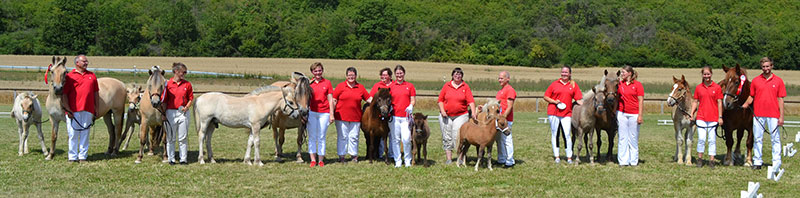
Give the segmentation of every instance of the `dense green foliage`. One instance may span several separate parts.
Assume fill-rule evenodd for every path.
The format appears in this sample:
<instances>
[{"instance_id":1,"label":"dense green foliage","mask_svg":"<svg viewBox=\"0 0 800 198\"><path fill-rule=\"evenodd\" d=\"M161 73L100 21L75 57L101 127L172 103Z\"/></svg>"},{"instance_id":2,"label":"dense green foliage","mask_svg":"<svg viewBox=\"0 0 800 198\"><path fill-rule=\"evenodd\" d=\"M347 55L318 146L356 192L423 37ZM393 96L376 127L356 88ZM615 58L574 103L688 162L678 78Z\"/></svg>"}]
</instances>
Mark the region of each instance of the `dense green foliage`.
<instances>
[{"instance_id":1,"label":"dense green foliage","mask_svg":"<svg viewBox=\"0 0 800 198\"><path fill-rule=\"evenodd\" d=\"M771 56L779 69L800 69L800 11L800 5L793 1L610 1L569 0L565 1L473 0L456 1L382 0L290 0L285 1L183 0L164 1L150 0L108 0L102 1L80 0L25 0L21 1L0 1L0 54L71 54L84 53L95 55L276 57L409 60L546 67L555 65L590 66L617 66L625 64L649 67L699 67L705 65L740 64L753 68L762 56Z\"/></svg>"}]
</instances>

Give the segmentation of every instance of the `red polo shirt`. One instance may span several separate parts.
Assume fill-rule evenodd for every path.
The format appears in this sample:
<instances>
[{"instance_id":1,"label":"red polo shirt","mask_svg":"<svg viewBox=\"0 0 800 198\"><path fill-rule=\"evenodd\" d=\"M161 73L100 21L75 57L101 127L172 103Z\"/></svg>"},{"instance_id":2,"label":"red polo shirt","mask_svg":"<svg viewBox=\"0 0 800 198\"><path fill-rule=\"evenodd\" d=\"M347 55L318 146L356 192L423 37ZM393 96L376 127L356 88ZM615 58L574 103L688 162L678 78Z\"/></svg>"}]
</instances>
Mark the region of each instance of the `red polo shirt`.
<instances>
[{"instance_id":1,"label":"red polo shirt","mask_svg":"<svg viewBox=\"0 0 800 198\"><path fill-rule=\"evenodd\" d=\"M350 87L346 81L337 85L336 89L333 93L333 98L335 98L337 102L334 114L335 119L338 120L350 122L360 122L362 117L361 101L366 100L370 97L369 94L363 86L362 84L357 83L354 87Z\"/></svg>"},{"instance_id":2,"label":"red polo shirt","mask_svg":"<svg viewBox=\"0 0 800 198\"><path fill-rule=\"evenodd\" d=\"M508 105L508 100L515 100L517 96L517 94L514 88L509 84L504 87L497 93L496 98L500 103L501 107L501 111L505 112L509 108ZM513 121L513 108L512 108L510 113L508 114L507 121Z\"/></svg>"},{"instance_id":3,"label":"red polo shirt","mask_svg":"<svg viewBox=\"0 0 800 198\"><path fill-rule=\"evenodd\" d=\"M68 100L68 104L72 112L86 111L96 115L95 104L96 99L95 95L99 90L97 78L93 72L87 70L82 74L75 69L74 69L66 75L66 77L63 89L63 94L67 96Z\"/></svg>"},{"instance_id":4,"label":"red polo shirt","mask_svg":"<svg viewBox=\"0 0 800 198\"><path fill-rule=\"evenodd\" d=\"M392 98L392 103L394 111L394 116L401 117L407 117L405 110L410 104L410 96L416 96L415 86L412 83L405 81L401 83L395 81L390 84L390 91Z\"/></svg>"},{"instance_id":5,"label":"red polo shirt","mask_svg":"<svg viewBox=\"0 0 800 198\"><path fill-rule=\"evenodd\" d=\"M579 87L576 83L567 82L566 84L562 83L561 80L555 80L547 89L544 95L554 100L558 100L565 104L566 104L566 108L563 110L558 109L556 104L548 104L548 115L552 115L560 117L572 117L572 103L573 99L577 101L582 99L582 94Z\"/></svg>"},{"instance_id":6,"label":"red polo shirt","mask_svg":"<svg viewBox=\"0 0 800 198\"><path fill-rule=\"evenodd\" d=\"M178 107L183 106L185 107L188 103L190 101L194 99L193 94L193 89L191 83L183 79L178 82L174 82L174 77L167 81L165 97L165 102L167 106L167 109L178 109Z\"/></svg>"},{"instance_id":7,"label":"red polo shirt","mask_svg":"<svg viewBox=\"0 0 800 198\"><path fill-rule=\"evenodd\" d=\"M693 96L694 99L698 100L699 104L696 119L701 120L708 122L717 122L719 117L718 100L723 99L723 94L720 86L712 81L710 86L707 86L703 83L696 86Z\"/></svg>"},{"instance_id":8,"label":"red polo shirt","mask_svg":"<svg viewBox=\"0 0 800 198\"><path fill-rule=\"evenodd\" d=\"M769 79L764 78L763 75L759 75L754 78L750 86L750 94L753 98L753 102L754 116L759 117L763 117L780 118L780 112L777 98L786 97L787 94L784 82L780 77L773 73Z\"/></svg>"},{"instance_id":9,"label":"red polo shirt","mask_svg":"<svg viewBox=\"0 0 800 198\"><path fill-rule=\"evenodd\" d=\"M457 87L453 87L453 81L448 81L442 88L439 95L438 102L442 102L444 106L445 113L449 116L459 116L467 113L468 109L469 103L474 103L473 95L470 88L467 83L462 81L461 85Z\"/></svg>"},{"instance_id":10,"label":"red polo shirt","mask_svg":"<svg viewBox=\"0 0 800 198\"><path fill-rule=\"evenodd\" d=\"M390 88L390 86L392 82L391 81L388 85L384 83L379 81L380 82L375 83L373 87L371 89L369 93L370 96L373 97L378 93L379 88Z\"/></svg>"},{"instance_id":11,"label":"red polo shirt","mask_svg":"<svg viewBox=\"0 0 800 198\"><path fill-rule=\"evenodd\" d=\"M330 109L329 108L329 102L327 96L333 92L333 88L330 81L324 78L321 81L312 80L310 85L313 91L312 97L309 102L310 110L319 113L329 113Z\"/></svg>"},{"instance_id":12,"label":"red polo shirt","mask_svg":"<svg viewBox=\"0 0 800 198\"><path fill-rule=\"evenodd\" d=\"M629 114L639 114L639 108L638 100L637 96L644 96L644 90L642 84L638 81L634 80L633 82L628 85L624 82L620 82L618 86L618 92L620 96L620 99L618 103L619 111Z\"/></svg>"}]
</instances>

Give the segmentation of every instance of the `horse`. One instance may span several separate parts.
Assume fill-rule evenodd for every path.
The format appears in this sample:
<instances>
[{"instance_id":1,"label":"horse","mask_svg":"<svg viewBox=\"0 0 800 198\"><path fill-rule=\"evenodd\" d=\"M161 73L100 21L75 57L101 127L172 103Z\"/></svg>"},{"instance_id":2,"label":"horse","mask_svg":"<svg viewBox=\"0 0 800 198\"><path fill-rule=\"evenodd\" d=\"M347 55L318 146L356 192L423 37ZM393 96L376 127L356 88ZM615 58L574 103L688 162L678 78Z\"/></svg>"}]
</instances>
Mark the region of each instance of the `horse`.
<instances>
[{"instance_id":1,"label":"horse","mask_svg":"<svg viewBox=\"0 0 800 198\"><path fill-rule=\"evenodd\" d=\"M377 159L379 154L379 146L380 140L384 140L384 152L385 156L388 156L387 138L389 134L389 123L392 118L392 113L390 89L388 88L380 88L374 97L372 103L364 103L360 129L364 132L367 148L366 158L372 163L372 161ZM386 164L389 164L388 157L384 158Z\"/></svg>"},{"instance_id":2,"label":"horse","mask_svg":"<svg viewBox=\"0 0 800 198\"><path fill-rule=\"evenodd\" d=\"M597 136L597 152L596 156L601 156L602 138L602 131L605 130L608 136L608 141L609 143L606 156L606 161L613 161L614 157L612 153L614 145L614 139L618 129L618 127L616 115L619 97L617 92L618 88L620 71L617 71L616 74L607 72L609 70L605 70L599 84L594 87L594 97L598 97L600 99L595 99L594 104L596 114L593 115L594 129ZM574 117L576 111L573 107L573 122L580 121ZM579 124L571 124L573 128L577 129ZM563 136L563 131L559 131L559 136ZM573 142L575 142L575 133L573 133ZM592 98L587 96L584 94L584 98ZM560 138L557 138L557 146L559 142ZM589 119L588 118L580 118L582 119Z\"/></svg>"},{"instance_id":3,"label":"horse","mask_svg":"<svg viewBox=\"0 0 800 198\"><path fill-rule=\"evenodd\" d=\"M294 87L288 86L281 87L271 86L265 86L259 88L244 96L240 97L231 96L218 92L207 93L200 96L195 99L196 102L193 109L198 133L199 149L198 160L201 164L205 164L203 147L204 143L208 150L208 158L211 163L216 163L214 159L211 144L212 135L216 127L220 124L232 128L249 128L249 135L246 152L244 158L244 163L251 165L250 156L251 146L254 150L254 162L260 166L264 164L260 159L260 130L269 124L270 118L279 110L293 119L300 117L299 105L295 104Z\"/></svg>"},{"instance_id":4,"label":"horse","mask_svg":"<svg viewBox=\"0 0 800 198\"><path fill-rule=\"evenodd\" d=\"M131 129L134 129L136 124L141 124L141 116L139 113L139 107L142 96L144 91L143 91L141 86L134 84L127 88L127 98L129 104L127 110L127 114L124 130L122 134L120 144L124 141L124 145L119 145L121 146L121 150L125 150L128 146L130 141L133 136L133 132L129 133ZM152 138L150 142L153 142Z\"/></svg>"},{"instance_id":5,"label":"horse","mask_svg":"<svg viewBox=\"0 0 800 198\"><path fill-rule=\"evenodd\" d=\"M282 147L285 139L285 129L298 128L297 141L297 147L296 162L303 163L304 161L301 154L305 136L306 125L309 108L309 103L312 92L309 79L303 74L298 72L294 72L290 81L278 81L271 84L273 86L283 87L284 86L290 86L295 88L294 99L299 107L300 115L297 119L292 119L282 111L278 111L273 115L270 123L273 133L273 138L275 141L275 160L281 162Z\"/></svg>"},{"instance_id":6,"label":"horse","mask_svg":"<svg viewBox=\"0 0 800 198\"><path fill-rule=\"evenodd\" d=\"M598 117L603 116L606 111L604 103L606 95L601 92L606 88L603 84L599 84L582 94L584 99L581 99L582 104L574 104L571 124L572 130L573 140L579 140L575 146L577 146L575 162L577 166L580 162L580 154L585 144L587 147L587 155L591 164L594 164L594 158L592 155L592 151L593 145L591 140L597 125ZM597 129L596 133L600 133L600 129ZM601 80L602 83L605 80ZM599 154L599 148L598 150L598 156Z\"/></svg>"},{"instance_id":7,"label":"horse","mask_svg":"<svg viewBox=\"0 0 800 198\"><path fill-rule=\"evenodd\" d=\"M18 156L29 153L28 142L29 129L31 125L35 125L37 129L40 142L43 154L47 157L48 151L44 142L44 139L41 127L41 123L42 111L41 106L38 100L38 96L32 92L23 92L17 95L15 90L14 103L12 107L11 116L16 122L18 126L19 140L19 145Z\"/></svg>"},{"instance_id":8,"label":"horse","mask_svg":"<svg viewBox=\"0 0 800 198\"><path fill-rule=\"evenodd\" d=\"M488 153L488 157L487 166L489 170L493 170L491 163L491 152L493 143L494 143L499 132L509 135L511 131L509 130L508 123L505 116L499 115L489 115L487 122L479 122L479 125L474 122L467 122L461 126L459 130L458 151L458 155L457 168L461 165L465 165L466 158L466 154L470 146L473 145L477 147L478 159L475 166L475 170L476 172L485 153Z\"/></svg>"},{"instance_id":9,"label":"horse","mask_svg":"<svg viewBox=\"0 0 800 198\"><path fill-rule=\"evenodd\" d=\"M695 124L691 119L692 112L689 112L691 107L692 95L690 91L688 82L685 80L685 76L682 74L680 79L678 79L673 76L673 81L674 83L673 88L667 100L667 105L676 107L675 108L672 115L673 124L675 132L676 147L676 151L674 159L680 164L692 165L691 159L692 142L696 128Z\"/></svg>"},{"instance_id":10,"label":"horse","mask_svg":"<svg viewBox=\"0 0 800 198\"><path fill-rule=\"evenodd\" d=\"M125 85L117 79L104 77L97 79L99 89L98 94L95 119L103 117L109 133L109 145L105 154L114 156L118 153L119 149L117 142L121 139L122 123L125 107L126 94ZM52 59L51 65L46 72L45 78L45 82L49 84L48 89L49 94L47 98L46 105L50 118L52 127L51 146L49 154L45 160L51 160L55 151L55 147L57 139L59 125L61 121L66 121L65 112L62 105L61 100L63 88L66 78L66 74L69 72L65 66L66 61L66 57L58 58L54 56Z\"/></svg>"},{"instance_id":11,"label":"horse","mask_svg":"<svg viewBox=\"0 0 800 198\"><path fill-rule=\"evenodd\" d=\"M746 70L737 64L736 67L730 68L723 65L723 69L725 72L725 78L718 83L721 87L724 95L723 102L723 110L722 114L723 124L722 126L727 148L724 164L733 166L735 157L741 156L740 145L745 131L749 132L746 144L747 150L747 154L744 166L752 166L752 153L754 137L752 132L753 120L753 113L752 108L745 109L740 108L747 99L750 93L750 81L748 80ZM730 155L734 142L733 133L736 129L738 139L735 148L734 156Z\"/></svg>"},{"instance_id":12,"label":"horse","mask_svg":"<svg viewBox=\"0 0 800 198\"><path fill-rule=\"evenodd\" d=\"M144 88L143 96L139 104L139 114L141 118L139 137L140 143L139 153L135 162L136 164L140 163L144 154L145 145L148 144L148 136L155 141L149 143L147 156L148 155L153 155L155 147L161 144L161 140L165 142L164 128L163 124L165 117L161 99L164 93L164 87L167 80L164 76L165 71L160 68L160 66L153 66L149 71L148 69L149 76ZM162 157L162 162L166 162L167 158L166 148L164 149Z\"/></svg>"},{"instance_id":13,"label":"horse","mask_svg":"<svg viewBox=\"0 0 800 198\"><path fill-rule=\"evenodd\" d=\"M416 113L412 116L413 118L411 124L409 125L411 130L412 152L412 165L416 165L417 159L422 159L425 167L429 166L427 159L427 141L430 135L430 128L427 121L428 116L421 113ZM422 153L419 152L420 148L423 149ZM424 159L421 157L424 156Z\"/></svg>"}]
</instances>

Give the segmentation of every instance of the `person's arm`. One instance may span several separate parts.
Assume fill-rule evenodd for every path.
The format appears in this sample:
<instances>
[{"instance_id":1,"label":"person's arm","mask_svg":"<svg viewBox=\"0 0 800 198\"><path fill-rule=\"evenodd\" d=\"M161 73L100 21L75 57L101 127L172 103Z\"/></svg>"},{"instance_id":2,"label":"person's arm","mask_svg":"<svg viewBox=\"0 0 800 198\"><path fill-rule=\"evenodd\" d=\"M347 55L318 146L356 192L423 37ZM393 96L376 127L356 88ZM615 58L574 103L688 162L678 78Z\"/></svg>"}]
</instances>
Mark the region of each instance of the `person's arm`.
<instances>
[{"instance_id":1,"label":"person's arm","mask_svg":"<svg viewBox=\"0 0 800 198\"><path fill-rule=\"evenodd\" d=\"M643 122L643 108L644 110L643 102L644 96L637 96L639 108L639 113L637 121L638 124L642 124Z\"/></svg>"},{"instance_id":2,"label":"person's arm","mask_svg":"<svg viewBox=\"0 0 800 198\"><path fill-rule=\"evenodd\" d=\"M722 125L723 123L722 115L723 110L722 105L722 99L717 99L717 104L719 105L717 105L719 116L718 121L718 125Z\"/></svg>"},{"instance_id":3,"label":"person's arm","mask_svg":"<svg viewBox=\"0 0 800 198\"><path fill-rule=\"evenodd\" d=\"M503 116L507 118L512 111L514 103L515 100L513 99L509 99L507 100L508 104L508 108L503 112Z\"/></svg>"},{"instance_id":4,"label":"person's arm","mask_svg":"<svg viewBox=\"0 0 800 198\"><path fill-rule=\"evenodd\" d=\"M780 114L778 120L778 124L779 126L783 126L784 122L784 99L783 97L779 97L778 99L779 111Z\"/></svg>"},{"instance_id":5,"label":"person's arm","mask_svg":"<svg viewBox=\"0 0 800 198\"><path fill-rule=\"evenodd\" d=\"M747 100L746 100L744 104L743 102L742 108L746 109L746 108L750 107L749 106L753 101L753 96L748 96Z\"/></svg>"},{"instance_id":6,"label":"person's arm","mask_svg":"<svg viewBox=\"0 0 800 198\"><path fill-rule=\"evenodd\" d=\"M547 102L551 104L557 104L561 101L557 100L555 100L545 95L544 97L543 95L543 99Z\"/></svg>"},{"instance_id":7,"label":"person's arm","mask_svg":"<svg viewBox=\"0 0 800 198\"><path fill-rule=\"evenodd\" d=\"M443 117L447 117L449 116L445 113L447 112L445 111L443 102L438 102L439 111L442 117L445 118Z\"/></svg>"},{"instance_id":8,"label":"person's arm","mask_svg":"<svg viewBox=\"0 0 800 198\"><path fill-rule=\"evenodd\" d=\"M336 102L332 95L333 94L328 94L327 97L329 104L329 112L330 116L329 117L329 122L333 122L335 118L334 117L335 104Z\"/></svg>"},{"instance_id":9,"label":"person's arm","mask_svg":"<svg viewBox=\"0 0 800 198\"><path fill-rule=\"evenodd\" d=\"M472 118L476 120L477 120L477 114L478 114L476 110L475 104L476 103L472 102L468 104L470 109L472 113Z\"/></svg>"},{"instance_id":10,"label":"person's arm","mask_svg":"<svg viewBox=\"0 0 800 198\"><path fill-rule=\"evenodd\" d=\"M68 117L73 118L73 113L70 107L68 101L68 97L65 95L67 94L62 94L61 99L61 103L62 109L66 112Z\"/></svg>"},{"instance_id":11,"label":"person's arm","mask_svg":"<svg viewBox=\"0 0 800 198\"><path fill-rule=\"evenodd\" d=\"M696 116L696 111L699 103L697 99L692 99L691 107L688 113L690 117L690 120L694 119Z\"/></svg>"}]
</instances>

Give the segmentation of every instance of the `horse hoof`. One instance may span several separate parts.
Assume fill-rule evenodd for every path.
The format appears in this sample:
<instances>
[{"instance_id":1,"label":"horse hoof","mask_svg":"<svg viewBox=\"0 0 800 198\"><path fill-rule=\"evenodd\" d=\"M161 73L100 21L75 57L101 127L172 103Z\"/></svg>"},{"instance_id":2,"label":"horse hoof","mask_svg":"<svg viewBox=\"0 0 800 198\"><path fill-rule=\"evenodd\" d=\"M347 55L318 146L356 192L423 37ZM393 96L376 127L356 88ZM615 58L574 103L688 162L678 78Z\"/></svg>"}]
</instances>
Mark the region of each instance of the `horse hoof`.
<instances>
[{"instance_id":1,"label":"horse hoof","mask_svg":"<svg viewBox=\"0 0 800 198\"><path fill-rule=\"evenodd\" d=\"M153 152L149 152L148 151L147 156L152 156L155 154Z\"/></svg>"},{"instance_id":2,"label":"horse hoof","mask_svg":"<svg viewBox=\"0 0 800 198\"><path fill-rule=\"evenodd\" d=\"M748 162L744 163L744 166L747 167L751 167L752 165L752 163L751 162Z\"/></svg>"},{"instance_id":3,"label":"horse hoof","mask_svg":"<svg viewBox=\"0 0 800 198\"><path fill-rule=\"evenodd\" d=\"M141 162L141 160L137 159L137 161L136 159L134 163L136 164L140 164Z\"/></svg>"},{"instance_id":4,"label":"horse hoof","mask_svg":"<svg viewBox=\"0 0 800 198\"><path fill-rule=\"evenodd\" d=\"M259 166L263 166L264 164L264 162L263 164L260 160L257 164Z\"/></svg>"},{"instance_id":5,"label":"horse hoof","mask_svg":"<svg viewBox=\"0 0 800 198\"><path fill-rule=\"evenodd\" d=\"M170 161L166 160L163 160L163 158L161 162L164 163L168 163Z\"/></svg>"},{"instance_id":6,"label":"horse hoof","mask_svg":"<svg viewBox=\"0 0 800 198\"><path fill-rule=\"evenodd\" d=\"M20 152L19 151L18 156L23 156L23 154L24 153Z\"/></svg>"},{"instance_id":7,"label":"horse hoof","mask_svg":"<svg viewBox=\"0 0 800 198\"><path fill-rule=\"evenodd\" d=\"M205 164L205 161L203 160L199 160L200 165L201 164Z\"/></svg>"},{"instance_id":8,"label":"horse hoof","mask_svg":"<svg viewBox=\"0 0 800 198\"><path fill-rule=\"evenodd\" d=\"M213 158L212 160L211 158L210 163L215 164L216 162Z\"/></svg>"}]
</instances>

